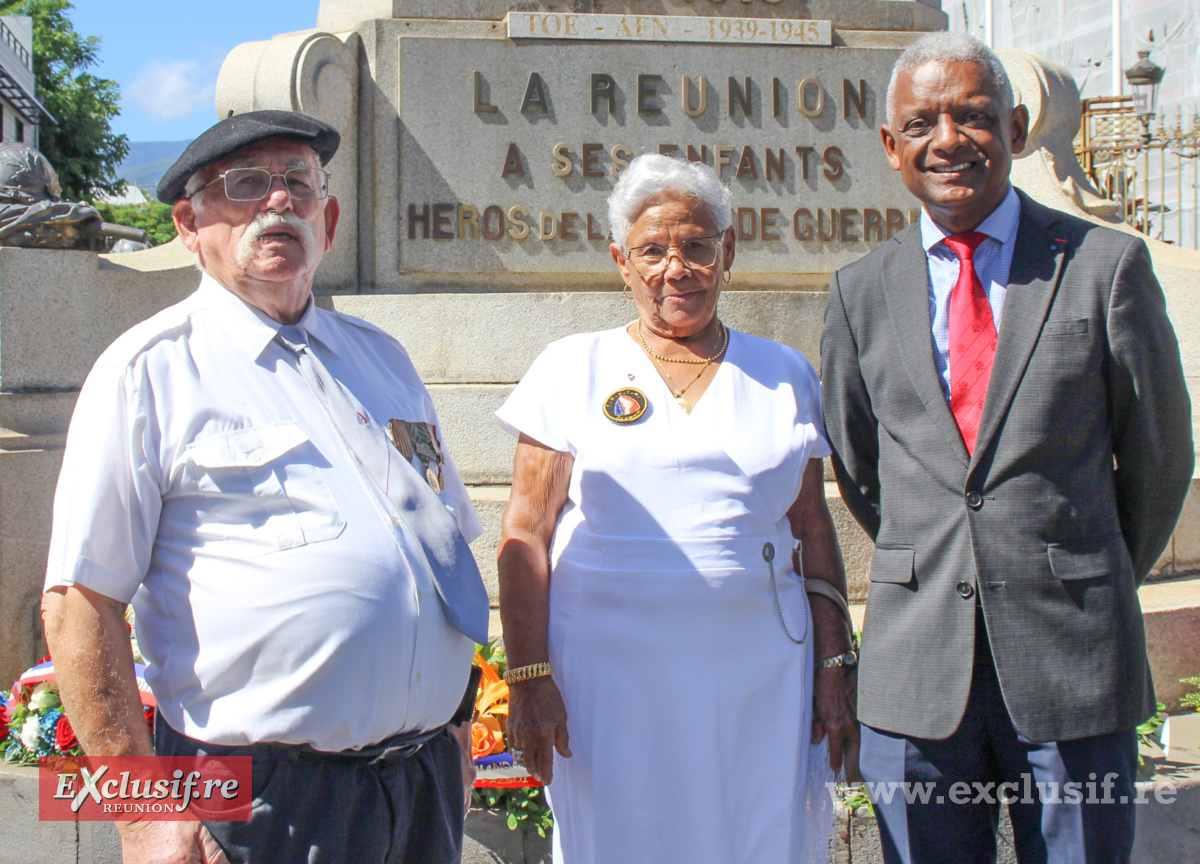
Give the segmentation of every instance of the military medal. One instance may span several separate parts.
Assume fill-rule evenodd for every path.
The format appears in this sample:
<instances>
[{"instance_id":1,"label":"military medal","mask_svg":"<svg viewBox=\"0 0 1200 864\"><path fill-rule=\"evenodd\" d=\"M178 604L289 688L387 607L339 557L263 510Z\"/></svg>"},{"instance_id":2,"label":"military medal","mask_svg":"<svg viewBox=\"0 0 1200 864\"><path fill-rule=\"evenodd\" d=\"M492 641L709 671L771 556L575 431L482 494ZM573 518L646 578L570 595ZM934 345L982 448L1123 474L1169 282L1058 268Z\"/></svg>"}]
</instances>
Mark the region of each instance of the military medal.
<instances>
[{"instance_id":1,"label":"military medal","mask_svg":"<svg viewBox=\"0 0 1200 864\"><path fill-rule=\"evenodd\" d=\"M608 397L604 404L604 413L608 419L618 424L629 424L638 420L646 413L648 406L648 401L646 397L641 391L634 388L625 388L615 392Z\"/></svg>"},{"instance_id":2,"label":"military medal","mask_svg":"<svg viewBox=\"0 0 1200 864\"><path fill-rule=\"evenodd\" d=\"M389 421L389 428L393 443L404 457L406 461L411 462L414 454L413 445L404 422L397 419L393 419Z\"/></svg>"},{"instance_id":3,"label":"military medal","mask_svg":"<svg viewBox=\"0 0 1200 864\"><path fill-rule=\"evenodd\" d=\"M434 492L440 492L444 485L442 469L444 459L437 437L437 428L428 423L391 419L388 424L393 443L404 457L424 478Z\"/></svg>"}]
</instances>

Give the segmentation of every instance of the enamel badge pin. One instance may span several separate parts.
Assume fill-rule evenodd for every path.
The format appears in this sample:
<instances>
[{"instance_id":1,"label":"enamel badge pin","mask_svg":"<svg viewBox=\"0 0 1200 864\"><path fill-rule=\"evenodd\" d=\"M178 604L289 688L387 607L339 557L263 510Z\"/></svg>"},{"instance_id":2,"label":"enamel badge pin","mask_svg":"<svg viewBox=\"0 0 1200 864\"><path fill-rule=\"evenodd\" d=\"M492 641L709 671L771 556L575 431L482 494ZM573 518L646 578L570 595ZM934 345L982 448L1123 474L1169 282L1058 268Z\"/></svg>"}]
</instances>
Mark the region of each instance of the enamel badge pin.
<instances>
[{"instance_id":1,"label":"enamel badge pin","mask_svg":"<svg viewBox=\"0 0 1200 864\"><path fill-rule=\"evenodd\" d=\"M615 392L608 397L604 404L604 414L610 420L619 424L626 424L635 422L644 415L648 407L648 401L646 397L641 391L634 388L625 388Z\"/></svg>"}]
</instances>

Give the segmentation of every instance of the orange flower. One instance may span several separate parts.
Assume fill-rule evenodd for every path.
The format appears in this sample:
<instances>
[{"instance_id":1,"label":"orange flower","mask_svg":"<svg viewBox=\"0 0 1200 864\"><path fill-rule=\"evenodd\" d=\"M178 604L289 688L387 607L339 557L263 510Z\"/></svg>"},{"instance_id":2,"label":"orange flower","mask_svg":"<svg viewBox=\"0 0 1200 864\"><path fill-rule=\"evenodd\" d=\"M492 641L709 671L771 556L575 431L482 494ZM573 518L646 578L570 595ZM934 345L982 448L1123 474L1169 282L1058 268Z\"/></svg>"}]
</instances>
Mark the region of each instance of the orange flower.
<instances>
[{"instance_id":1,"label":"orange flower","mask_svg":"<svg viewBox=\"0 0 1200 864\"><path fill-rule=\"evenodd\" d=\"M482 656L477 652L475 660L477 665L481 668L482 674L479 690L477 691L475 707L480 719L488 715L507 716L509 688L492 665L483 660Z\"/></svg>"},{"instance_id":2,"label":"orange flower","mask_svg":"<svg viewBox=\"0 0 1200 864\"><path fill-rule=\"evenodd\" d=\"M471 751L473 760L504 751L503 736L497 718L490 716L486 716L472 723L471 731L472 741Z\"/></svg>"}]
</instances>

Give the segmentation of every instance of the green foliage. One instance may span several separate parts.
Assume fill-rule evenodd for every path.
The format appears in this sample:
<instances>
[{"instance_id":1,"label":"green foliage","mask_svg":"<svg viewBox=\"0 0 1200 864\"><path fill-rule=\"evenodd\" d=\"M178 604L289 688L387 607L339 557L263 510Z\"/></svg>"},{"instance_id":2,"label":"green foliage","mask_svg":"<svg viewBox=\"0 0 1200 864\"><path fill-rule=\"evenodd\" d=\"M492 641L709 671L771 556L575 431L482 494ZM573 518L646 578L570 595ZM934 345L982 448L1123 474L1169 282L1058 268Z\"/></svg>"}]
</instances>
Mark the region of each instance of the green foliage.
<instances>
[{"instance_id":1,"label":"green foliage","mask_svg":"<svg viewBox=\"0 0 1200 864\"><path fill-rule=\"evenodd\" d=\"M86 71L96 64L101 42L98 36L85 37L75 31L67 13L74 5L68 0L0 0L0 15L27 15L33 17L33 69L37 85L37 96L56 119L57 125L46 120L40 126L38 147L58 172L64 199L92 202L98 194L119 194L125 182L116 176L117 168L128 152L128 138L112 131L110 120L120 114L118 85L114 80L97 78Z\"/></svg>"},{"instance_id":2,"label":"green foliage","mask_svg":"<svg viewBox=\"0 0 1200 864\"><path fill-rule=\"evenodd\" d=\"M873 805L866 787L861 785L849 786L841 785L838 790L841 796L841 803L843 807L852 811L865 806L873 818L876 814Z\"/></svg>"},{"instance_id":3,"label":"green foliage","mask_svg":"<svg viewBox=\"0 0 1200 864\"><path fill-rule=\"evenodd\" d=\"M493 638L485 645L476 644L477 651L484 661L492 665L502 677L506 669L507 662L506 653L502 646L500 647L498 638Z\"/></svg>"},{"instance_id":4,"label":"green foliage","mask_svg":"<svg viewBox=\"0 0 1200 864\"><path fill-rule=\"evenodd\" d=\"M538 787L488 788L473 789L471 795L473 807L505 814L507 826L510 830L535 831L543 838L553 826L553 817L542 789ZM502 677L507 667L507 658L504 649L498 645L498 639L492 639L485 645L476 645L478 656Z\"/></svg>"},{"instance_id":5,"label":"green foliage","mask_svg":"<svg viewBox=\"0 0 1200 864\"><path fill-rule=\"evenodd\" d=\"M1156 736L1166 720L1165 705L1162 703L1156 703L1156 713L1137 727L1136 731L1139 745L1157 745ZM1139 751L1138 758L1139 769L1143 769L1145 765L1143 757Z\"/></svg>"},{"instance_id":6,"label":"green foliage","mask_svg":"<svg viewBox=\"0 0 1200 864\"><path fill-rule=\"evenodd\" d=\"M146 230L152 246L162 245L173 239L177 234L172 217L172 206L152 201L145 204L131 205L97 205L103 221Z\"/></svg>"},{"instance_id":7,"label":"green foliage","mask_svg":"<svg viewBox=\"0 0 1200 864\"><path fill-rule=\"evenodd\" d=\"M488 788L472 790L472 806L493 811L503 811L506 815L507 825L510 830L535 831L543 838L553 826L553 816L541 787L520 787L518 788Z\"/></svg>"},{"instance_id":8,"label":"green foliage","mask_svg":"<svg viewBox=\"0 0 1200 864\"><path fill-rule=\"evenodd\" d=\"M1189 684L1193 688L1193 692L1187 694L1180 700L1181 707L1191 707L1200 712L1200 676L1194 676L1181 679L1181 683Z\"/></svg>"}]
</instances>

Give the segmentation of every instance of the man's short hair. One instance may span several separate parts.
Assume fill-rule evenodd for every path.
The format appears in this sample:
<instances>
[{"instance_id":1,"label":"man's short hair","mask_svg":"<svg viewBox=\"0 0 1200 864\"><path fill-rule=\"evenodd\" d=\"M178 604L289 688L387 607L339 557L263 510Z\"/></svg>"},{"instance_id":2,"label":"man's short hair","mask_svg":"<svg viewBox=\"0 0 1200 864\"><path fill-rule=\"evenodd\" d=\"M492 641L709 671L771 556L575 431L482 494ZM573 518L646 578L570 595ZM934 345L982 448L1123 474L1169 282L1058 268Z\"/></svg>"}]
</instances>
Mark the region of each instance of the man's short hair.
<instances>
[{"instance_id":1,"label":"man's short hair","mask_svg":"<svg viewBox=\"0 0 1200 864\"><path fill-rule=\"evenodd\" d=\"M1008 75L1001 61L994 51L981 41L967 34L947 32L931 32L922 36L910 45L897 60L893 68L887 91L887 123L892 125L895 106L895 89L898 76L902 73L910 72L928 63L964 62L976 64L985 68L993 82L999 97L1002 117L1007 119L1016 104Z\"/></svg>"}]
</instances>

